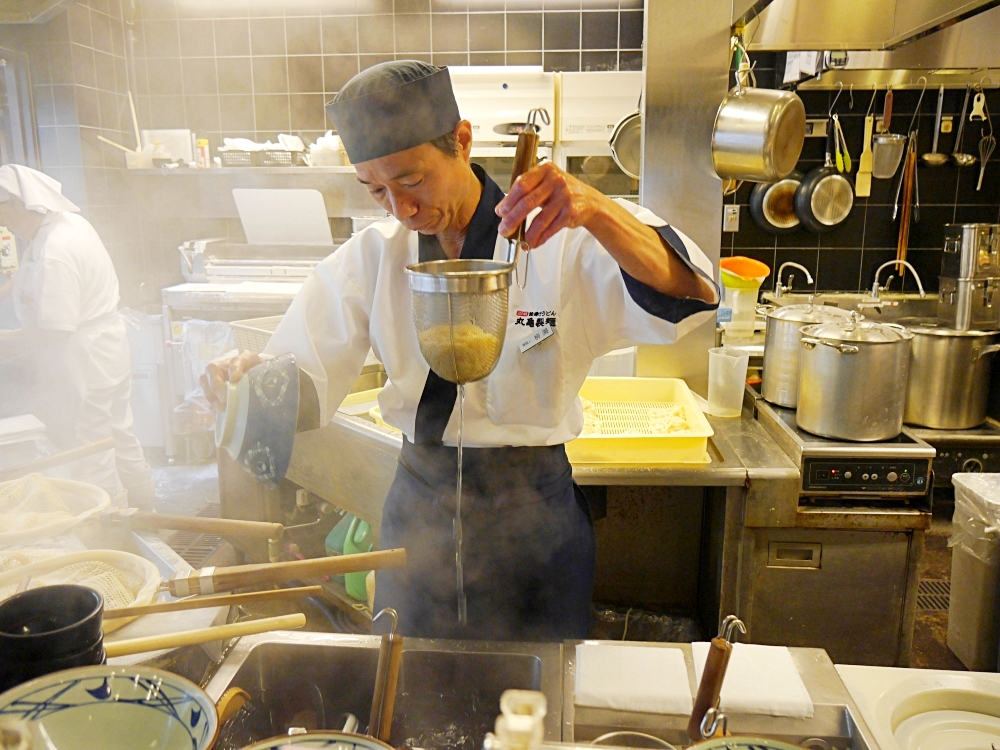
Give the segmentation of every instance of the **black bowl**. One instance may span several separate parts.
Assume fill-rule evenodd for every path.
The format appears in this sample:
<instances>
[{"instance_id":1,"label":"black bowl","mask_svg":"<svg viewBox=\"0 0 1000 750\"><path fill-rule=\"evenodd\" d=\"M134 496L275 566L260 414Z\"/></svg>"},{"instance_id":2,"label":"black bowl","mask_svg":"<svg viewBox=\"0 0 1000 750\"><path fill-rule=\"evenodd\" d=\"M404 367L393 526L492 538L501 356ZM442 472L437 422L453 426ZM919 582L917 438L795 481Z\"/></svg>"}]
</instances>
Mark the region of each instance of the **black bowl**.
<instances>
[{"instance_id":1,"label":"black bowl","mask_svg":"<svg viewBox=\"0 0 1000 750\"><path fill-rule=\"evenodd\" d=\"M102 639L103 598L97 591L84 586L66 584L40 587L17 594L0 604L0 651L8 659L20 661L53 660L88 651Z\"/></svg>"},{"instance_id":2,"label":"black bowl","mask_svg":"<svg viewBox=\"0 0 1000 750\"><path fill-rule=\"evenodd\" d=\"M22 661L15 659L10 659L0 666L0 693L29 680L56 672L73 668L106 664L106 655L102 637L93 645L87 649L78 653L54 659L26 659Z\"/></svg>"}]
</instances>

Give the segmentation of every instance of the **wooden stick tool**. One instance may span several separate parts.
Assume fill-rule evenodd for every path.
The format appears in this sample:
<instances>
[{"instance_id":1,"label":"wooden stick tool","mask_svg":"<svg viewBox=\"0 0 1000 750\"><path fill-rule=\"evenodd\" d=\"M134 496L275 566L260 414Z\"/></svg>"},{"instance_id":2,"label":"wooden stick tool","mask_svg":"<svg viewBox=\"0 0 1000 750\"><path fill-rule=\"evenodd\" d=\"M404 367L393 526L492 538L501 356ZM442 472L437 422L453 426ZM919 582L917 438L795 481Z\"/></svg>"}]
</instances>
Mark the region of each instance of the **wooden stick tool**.
<instances>
[{"instance_id":1,"label":"wooden stick tool","mask_svg":"<svg viewBox=\"0 0 1000 750\"><path fill-rule=\"evenodd\" d=\"M322 585L309 586L227 595L195 597L179 600L107 610L102 614L105 620L137 617L146 615L214 607L230 606L278 600L295 599L322 594Z\"/></svg>"},{"instance_id":2,"label":"wooden stick tool","mask_svg":"<svg viewBox=\"0 0 1000 750\"><path fill-rule=\"evenodd\" d=\"M713 735L721 720L721 716L718 712L721 690L732 649L733 635L737 629L745 635L746 631L745 624L734 615L729 615L724 620L716 637L712 639L694 705L694 709L687 728L687 733L692 742L699 742ZM710 728L707 734L703 733L703 721L710 712Z\"/></svg>"},{"instance_id":3,"label":"wooden stick tool","mask_svg":"<svg viewBox=\"0 0 1000 750\"><path fill-rule=\"evenodd\" d=\"M376 680L368 734L373 737L388 743L391 732L395 698L402 655L403 637L397 634L398 614L393 608L384 608L373 619L373 623L386 614L393 619L389 634L382 634L376 676Z\"/></svg>"},{"instance_id":4,"label":"wooden stick tool","mask_svg":"<svg viewBox=\"0 0 1000 750\"><path fill-rule=\"evenodd\" d=\"M406 565L406 549L393 549L366 553L281 562L227 567L210 567L193 570L186 574L176 574L161 585L161 589L169 590L174 597L185 597L194 594L211 594L245 587L256 586L363 571L402 567Z\"/></svg>"}]
</instances>

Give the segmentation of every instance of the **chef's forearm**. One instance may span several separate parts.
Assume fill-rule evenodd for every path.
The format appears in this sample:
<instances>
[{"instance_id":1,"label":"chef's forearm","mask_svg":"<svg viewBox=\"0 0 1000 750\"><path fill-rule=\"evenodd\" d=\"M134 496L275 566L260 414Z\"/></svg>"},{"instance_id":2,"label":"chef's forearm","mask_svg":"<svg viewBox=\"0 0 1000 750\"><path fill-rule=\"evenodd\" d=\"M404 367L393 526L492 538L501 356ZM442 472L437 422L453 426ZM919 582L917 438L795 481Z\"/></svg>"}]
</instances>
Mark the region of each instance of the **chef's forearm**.
<instances>
[{"instance_id":1,"label":"chef's forearm","mask_svg":"<svg viewBox=\"0 0 1000 750\"><path fill-rule=\"evenodd\" d=\"M713 287L678 257L677 253L666 244L655 230L637 219L625 209L610 199L605 199L586 224L588 230L612 256L623 270L637 280L661 292L675 297L700 299L706 302L714 302L716 298Z\"/></svg>"}]
</instances>

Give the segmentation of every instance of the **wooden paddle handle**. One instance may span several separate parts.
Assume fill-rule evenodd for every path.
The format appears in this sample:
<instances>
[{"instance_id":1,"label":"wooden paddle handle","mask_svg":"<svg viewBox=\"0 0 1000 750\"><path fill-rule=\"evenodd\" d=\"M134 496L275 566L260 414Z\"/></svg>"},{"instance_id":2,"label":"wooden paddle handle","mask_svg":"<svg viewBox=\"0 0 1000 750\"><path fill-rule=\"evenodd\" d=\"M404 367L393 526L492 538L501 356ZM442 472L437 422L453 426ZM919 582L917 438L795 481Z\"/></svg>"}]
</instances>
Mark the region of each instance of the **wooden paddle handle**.
<instances>
[{"instance_id":1,"label":"wooden paddle handle","mask_svg":"<svg viewBox=\"0 0 1000 750\"><path fill-rule=\"evenodd\" d=\"M398 683L403 647L403 637L398 635L384 635L380 652L372 719L368 734L388 744L391 733L395 699ZM383 655L385 659L385 664L383 669ZM376 716L376 704L379 709Z\"/></svg>"},{"instance_id":2,"label":"wooden paddle handle","mask_svg":"<svg viewBox=\"0 0 1000 750\"><path fill-rule=\"evenodd\" d=\"M239 605L267 601L293 599L322 594L322 585L272 590L239 594L229 594L218 596L209 596L108 610L103 611L104 620L136 617L160 613L192 610L202 608Z\"/></svg>"},{"instance_id":3,"label":"wooden paddle handle","mask_svg":"<svg viewBox=\"0 0 1000 750\"><path fill-rule=\"evenodd\" d=\"M240 520L192 517L181 517L135 510L130 516L132 528L157 530L164 529L187 531L224 536L232 536L270 540L282 538L284 527L281 523L272 523Z\"/></svg>"},{"instance_id":4,"label":"wooden paddle handle","mask_svg":"<svg viewBox=\"0 0 1000 750\"><path fill-rule=\"evenodd\" d=\"M893 93L891 88L887 90L884 104L883 119L883 132L888 132L890 127L893 103Z\"/></svg>"},{"instance_id":5,"label":"wooden paddle handle","mask_svg":"<svg viewBox=\"0 0 1000 750\"><path fill-rule=\"evenodd\" d=\"M896 260L906 260L908 247L908 240L910 229L914 188L916 164L916 150L908 149L904 165L902 202L900 208L901 212L899 233ZM904 267L899 273L906 272Z\"/></svg>"},{"instance_id":6,"label":"wooden paddle handle","mask_svg":"<svg viewBox=\"0 0 1000 750\"><path fill-rule=\"evenodd\" d=\"M110 658L204 643L279 630L299 629L306 624L306 616L300 613L180 632L125 640L105 644L106 656Z\"/></svg>"},{"instance_id":7,"label":"wooden paddle handle","mask_svg":"<svg viewBox=\"0 0 1000 750\"><path fill-rule=\"evenodd\" d=\"M17 479L32 473L38 472L98 453L115 448L115 442L111 436L102 440L81 446L32 461L26 464L0 472L0 482Z\"/></svg>"},{"instance_id":8,"label":"wooden paddle handle","mask_svg":"<svg viewBox=\"0 0 1000 750\"><path fill-rule=\"evenodd\" d=\"M171 594L180 597L195 594L207 594L247 587L363 571L402 567L406 565L406 549L393 549L380 551L293 561L289 562L257 564L192 570L189 574L175 574L166 584Z\"/></svg>"},{"instance_id":9,"label":"wooden paddle handle","mask_svg":"<svg viewBox=\"0 0 1000 750\"><path fill-rule=\"evenodd\" d=\"M709 649L694 705L694 709L687 728L687 733L692 742L699 742L704 739L701 734L701 723L709 709L717 707L728 663L732 653L732 645L723 638L717 637L711 640Z\"/></svg>"},{"instance_id":10,"label":"wooden paddle handle","mask_svg":"<svg viewBox=\"0 0 1000 750\"><path fill-rule=\"evenodd\" d=\"M517 145L511 175L511 188L519 176L533 168L536 162L539 137L538 133L528 129L518 135ZM522 222L511 237L522 240L526 223Z\"/></svg>"}]
</instances>

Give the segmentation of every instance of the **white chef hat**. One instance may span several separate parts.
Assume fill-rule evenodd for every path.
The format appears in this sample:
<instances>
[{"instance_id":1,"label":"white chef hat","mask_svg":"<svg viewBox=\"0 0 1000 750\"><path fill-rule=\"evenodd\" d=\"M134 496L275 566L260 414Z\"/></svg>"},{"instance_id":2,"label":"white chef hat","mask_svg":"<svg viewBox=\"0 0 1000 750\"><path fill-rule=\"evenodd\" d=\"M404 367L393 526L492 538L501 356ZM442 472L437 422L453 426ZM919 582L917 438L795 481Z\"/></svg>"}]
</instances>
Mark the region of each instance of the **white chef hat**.
<instances>
[{"instance_id":1,"label":"white chef hat","mask_svg":"<svg viewBox=\"0 0 1000 750\"><path fill-rule=\"evenodd\" d=\"M79 212L80 208L62 195L60 183L46 174L22 165L9 164L0 166L0 203L15 197L22 201L27 209L43 213L51 211L66 212Z\"/></svg>"}]
</instances>

